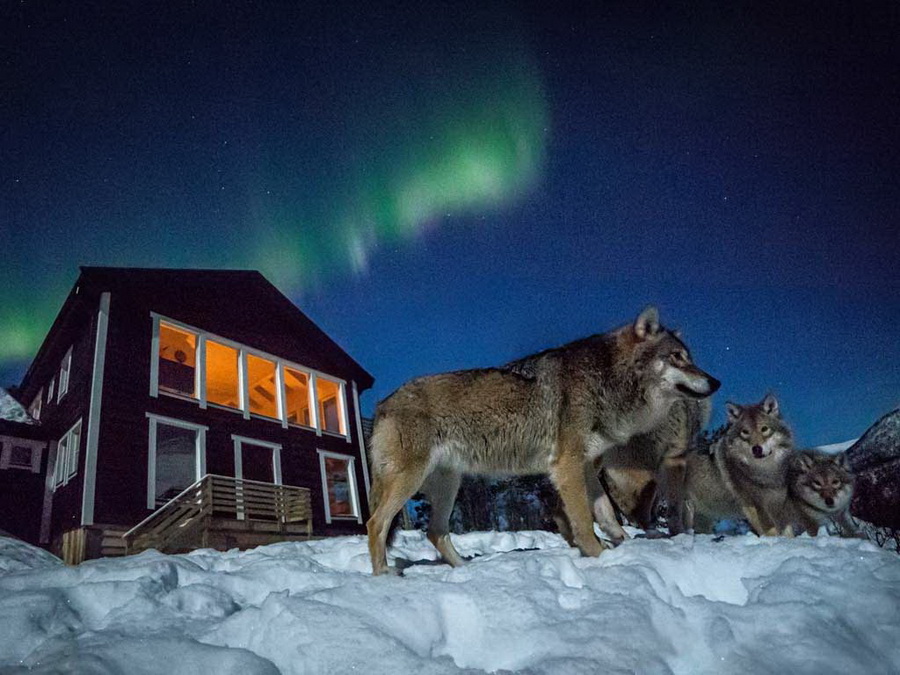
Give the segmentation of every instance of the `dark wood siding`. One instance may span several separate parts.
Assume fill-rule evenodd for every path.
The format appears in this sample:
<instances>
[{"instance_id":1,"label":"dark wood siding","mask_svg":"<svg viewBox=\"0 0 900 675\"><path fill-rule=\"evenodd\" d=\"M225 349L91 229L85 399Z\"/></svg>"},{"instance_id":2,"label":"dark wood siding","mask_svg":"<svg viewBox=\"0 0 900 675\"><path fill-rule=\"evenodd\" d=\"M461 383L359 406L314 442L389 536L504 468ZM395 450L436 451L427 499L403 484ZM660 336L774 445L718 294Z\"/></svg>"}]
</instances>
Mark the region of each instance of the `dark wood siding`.
<instances>
[{"instance_id":1,"label":"dark wood siding","mask_svg":"<svg viewBox=\"0 0 900 675\"><path fill-rule=\"evenodd\" d=\"M354 457L364 523L368 513L351 382L346 385L348 420L351 441L296 427L283 428L280 422L256 418L244 419L240 412L210 406L204 410L198 403L160 394L158 398L150 397L151 343L154 312L245 345L346 380L351 374L337 370L336 361L316 351L316 345L298 335L289 336L275 313L267 327L247 318L254 313L223 300L214 307L195 307L193 301L182 299L175 305L170 298L162 301L143 291L135 294L113 294L111 301L98 454L94 520L98 523L132 526L150 514L147 504L149 413L209 427L206 436L206 463L208 473L235 476L233 435L281 445L282 480L286 484L309 488L312 492L315 534L362 533L363 527L355 522L338 521L326 525L320 473L318 448ZM260 332L271 327L273 335Z\"/></svg>"}]
</instances>

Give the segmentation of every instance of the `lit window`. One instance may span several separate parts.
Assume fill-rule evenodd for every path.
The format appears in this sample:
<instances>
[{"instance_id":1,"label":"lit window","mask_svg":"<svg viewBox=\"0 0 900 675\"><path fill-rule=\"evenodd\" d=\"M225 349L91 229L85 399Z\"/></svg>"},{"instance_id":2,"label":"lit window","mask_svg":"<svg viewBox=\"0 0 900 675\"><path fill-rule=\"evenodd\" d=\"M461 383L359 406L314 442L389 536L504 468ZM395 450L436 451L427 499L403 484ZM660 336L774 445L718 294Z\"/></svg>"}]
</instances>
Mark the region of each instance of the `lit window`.
<instances>
[{"instance_id":1,"label":"lit window","mask_svg":"<svg viewBox=\"0 0 900 675\"><path fill-rule=\"evenodd\" d=\"M344 419L343 403L340 396L341 386L336 382L319 377L317 381L317 393L319 408L319 416L320 424L323 430L337 434L346 435Z\"/></svg>"},{"instance_id":2,"label":"lit window","mask_svg":"<svg viewBox=\"0 0 900 675\"><path fill-rule=\"evenodd\" d=\"M71 368L72 354L72 348L70 347L62 361L60 366L58 390L57 393L57 401L60 401L68 391L69 380Z\"/></svg>"},{"instance_id":3,"label":"lit window","mask_svg":"<svg viewBox=\"0 0 900 675\"><path fill-rule=\"evenodd\" d=\"M197 336L193 333L160 321L159 330L159 369L158 382L160 391L196 398L196 356Z\"/></svg>"},{"instance_id":4,"label":"lit window","mask_svg":"<svg viewBox=\"0 0 900 675\"><path fill-rule=\"evenodd\" d=\"M307 426L312 426L309 390L309 378L307 374L285 366L284 371L286 407L288 423Z\"/></svg>"},{"instance_id":5,"label":"lit window","mask_svg":"<svg viewBox=\"0 0 900 675\"><path fill-rule=\"evenodd\" d=\"M250 354L247 358L249 409L251 413L273 418L279 418L276 379L276 364L272 361Z\"/></svg>"},{"instance_id":6,"label":"lit window","mask_svg":"<svg viewBox=\"0 0 900 675\"><path fill-rule=\"evenodd\" d=\"M239 365L239 353L237 349L211 340L206 340L206 396L208 402L237 409L241 408L240 401L238 369Z\"/></svg>"},{"instance_id":7,"label":"lit window","mask_svg":"<svg viewBox=\"0 0 900 675\"><path fill-rule=\"evenodd\" d=\"M353 471L354 461L351 457L319 451L324 490L325 494L326 520L330 522L331 518L359 518L355 478Z\"/></svg>"}]
</instances>

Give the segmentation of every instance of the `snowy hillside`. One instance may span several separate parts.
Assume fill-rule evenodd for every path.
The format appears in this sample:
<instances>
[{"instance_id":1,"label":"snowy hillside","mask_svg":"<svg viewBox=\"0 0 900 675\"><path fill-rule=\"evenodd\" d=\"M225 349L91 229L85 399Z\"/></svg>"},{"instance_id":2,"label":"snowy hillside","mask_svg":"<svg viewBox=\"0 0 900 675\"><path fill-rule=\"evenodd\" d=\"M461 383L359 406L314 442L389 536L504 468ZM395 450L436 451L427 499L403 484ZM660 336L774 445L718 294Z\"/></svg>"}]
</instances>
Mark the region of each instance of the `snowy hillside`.
<instances>
[{"instance_id":1,"label":"snowy hillside","mask_svg":"<svg viewBox=\"0 0 900 675\"><path fill-rule=\"evenodd\" d=\"M29 424L35 424L34 420L28 414L21 404L12 397L4 388L0 387L0 419Z\"/></svg>"},{"instance_id":2,"label":"snowy hillside","mask_svg":"<svg viewBox=\"0 0 900 675\"><path fill-rule=\"evenodd\" d=\"M735 537L717 541L708 536L681 536L671 540L632 540L596 559L581 558L554 533L473 533L455 538L462 553L480 556L461 569L425 563L408 567L405 577L371 577L365 542L360 536L273 545L246 552L201 551L175 557L149 552L130 558L93 561L72 569L36 556L30 569L0 574L0 671L48 673L207 673L247 675L277 673L434 673L518 671L549 673L649 672L654 673L890 673L900 668L900 557L860 540ZM397 551L410 560L432 559L435 553L419 532L399 532Z\"/></svg>"},{"instance_id":3,"label":"snowy hillside","mask_svg":"<svg viewBox=\"0 0 900 675\"><path fill-rule=\"evenodd\" d=\"M858 472L879 464L890 461L900 459L900 409L897 409L881 418L866 431L861 437L847 452L852 468Z\"/></svg>"}]
</instances>

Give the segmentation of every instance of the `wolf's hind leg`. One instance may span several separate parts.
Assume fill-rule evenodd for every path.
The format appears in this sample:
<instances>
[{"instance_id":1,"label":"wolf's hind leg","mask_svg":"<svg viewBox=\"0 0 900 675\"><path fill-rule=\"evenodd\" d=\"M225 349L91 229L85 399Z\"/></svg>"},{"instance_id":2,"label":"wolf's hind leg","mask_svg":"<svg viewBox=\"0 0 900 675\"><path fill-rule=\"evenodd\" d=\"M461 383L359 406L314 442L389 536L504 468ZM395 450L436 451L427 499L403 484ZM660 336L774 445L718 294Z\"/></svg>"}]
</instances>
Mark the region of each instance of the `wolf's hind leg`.
<instances>
[{"instance_id":1,"label":"wolf's hind leg","mask_svg":"<svg viewBox=\"0 0 900 675\"><path fill-rule=\"evenodd\" d=\"M374 575L381 575L392 571L387 562L386 549L386 542L392 520L408 500L419 490L424 478L425 465L415 464L411 466L405 466L403 470L384 475L375 474L378 498L376 507L367 523L368 542Z\"/></svg>"},{"instance_id":2,"label":"wolf's hind leg","mask_svg":"<svg viewBox=\"0 0 900 675\"><path fill-rule=\"evenodd\" d=\"M461 480L461 475L451 469L437 469L429 475L421 489L431 504L431 515L427 533L428 538L448 564L454 567L461 566L465 562L452 544L449 532L449 522Z\"/></svg>"},{"instance_id":3,"label":"wolf's hind leg","mask_svg":"<svg viewBox=\"0 0 900 675\"><path fill-rule=\"evenodd\" d=\"M588 497L594 519L606 535L610 537L614 545L617 545L629 537L618 520L610 497L598 478L598 473L593 463L589 461L585 466L585 479Z\"/></svg>"},{"instance_id":4,"label":"wolf's hind leg","mask_svg":"<svg viewBox=\"0 0 900 675\"><path fill-rule=\"evenodd\" d=\"M661 468L663 489L667 505L667 518L669 531L672 536L685 532L684 494L685 488L686 458L683 453L664 457Z\"/></svg>"}]
</instances>

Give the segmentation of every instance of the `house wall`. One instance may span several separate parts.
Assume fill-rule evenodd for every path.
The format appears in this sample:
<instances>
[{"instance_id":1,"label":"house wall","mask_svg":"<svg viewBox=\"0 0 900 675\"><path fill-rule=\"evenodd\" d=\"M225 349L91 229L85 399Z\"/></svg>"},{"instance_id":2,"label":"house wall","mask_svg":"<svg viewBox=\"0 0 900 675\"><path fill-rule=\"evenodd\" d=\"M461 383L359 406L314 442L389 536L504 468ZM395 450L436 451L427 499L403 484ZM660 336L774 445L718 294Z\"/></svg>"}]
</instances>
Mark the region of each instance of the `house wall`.
<instances>
[{"instance_id":1,"label":"house wall","mask_svg":"<svg viewBox=\"0 0 900 675\"><path fill-rule=\"evenodd\" d=\"M43 483L52 485L45 474L53 472L56 460L58 440L67 433L78 420L82 419L82 432L79 440L77 473L67 482L55 488L50 501L50 527L51 537L58 539L64 531L80 526L82 502L85 453L85 433L88 417L96 318L85 312L84 318L67 329L58 333L32 366L27 386L21 393L22 401L28 406L39 390L43 398L40 420L41 436L49 441L47 456L40 479ZM20 515L25 528L29 533L40 529L43 506L39 501L37 506L29 506L27 512ZM60 364L71 346L72 352L68 389L63 398L58 400ZM54 395L47 401L48 387L52 378L54 385ZM29 541L40 543L37 536Z\"/></svg>"},{"instance_id":2,"label":"house wall","mask_svg":"<svg viewBox=\"0 0 900 675\"><path fill-rule=\"evenodd\" d=\"M235 476L233 434L281 445L282 483L311 489L315 534L325 535L364 532L364 528L354 520L326 523L318 449L353 456L364 523L368 516L351 383L347 384L348 425L352 441L293 427L285 429L277 422L253 418L246 421L241 413L212 407L201 409L197 403L160 394L158 398L150 397L152 322L151 311L346 380L350 375L339 370L327 353L321 353L293 327L276 322L274 317L266 324L265 306L236 302L231 298L198 306L185 288L185 294L159 295L159 289L148 289L156 292L112 293L107 344L97 462L94 522L133 526L152 512L147 506L149 413L207 426L206 447L207 472ZM267 316L278 317L277 311Z\"/></svg>"},{"instance_id":3,"label":"house wall","mask_svg":"<svg viewBox=\"0 0 900 675\"><path fill-rule=\"evenodd\" d=\"M39 441L39 428L28 425L10 423L0 420L0 530L32 543L38 543L40 526L40 513L44 492L44 480L48 458L46 443ZM32 449L33 461L35 451L39 453L38 471L8 465L12 446L19 445L29 446L36 443L39 447Z\"/></svg>"}]
</instances>

